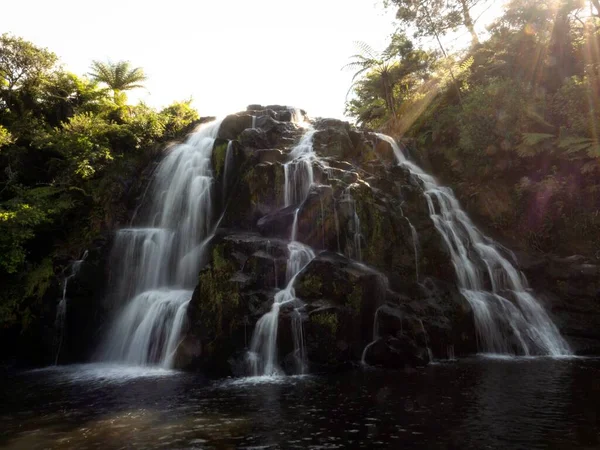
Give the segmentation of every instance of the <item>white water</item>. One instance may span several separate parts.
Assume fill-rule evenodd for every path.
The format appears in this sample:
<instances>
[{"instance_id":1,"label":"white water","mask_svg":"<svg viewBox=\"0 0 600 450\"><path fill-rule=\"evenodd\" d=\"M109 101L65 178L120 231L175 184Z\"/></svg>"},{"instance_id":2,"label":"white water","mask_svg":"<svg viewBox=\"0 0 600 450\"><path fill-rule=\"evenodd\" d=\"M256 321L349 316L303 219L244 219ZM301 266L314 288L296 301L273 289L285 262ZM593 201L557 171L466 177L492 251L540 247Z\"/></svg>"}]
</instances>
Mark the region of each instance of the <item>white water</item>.
<instances>
[{"instance_id":1,"label":"white water","mask_svg":"<svg viewBox=\"0 0 600 450\"><path fill-rule=\"evenodd\" d=\"M77 275L80 269L82 264L88 256L88 252L86 249L81 257L82 258L73 262L70 268L70 274L64 279L62 297L57 306L55 322L55 329L58 330L59 335L58 340L57 350L55 358L55 365L57 365L59 360L65 333L67 308L67 289L69 280Z\"/></svg>"},{"instance_id":2,"label":"white water","mask_svg":"<svg viewBox=\"0 0 600 450\"><path fill-rule=\"evenodd\" d=\"M358 261L362 261L362 242L364 238L361 231L360 219L357 212L356 206L356 202L351 193L352 184L344 192L341 200L347 202L351 205L352 219L350 230L353 236L353 243L352 252L347 256Z\"/></svg>"},{"instance_id":3,"label":"white water","mask_svg":"<svg viewBox=\"0 0 600 450\"><path fill-rule=\"evenodd\" d=\"M304 334L302 312L301 313L303 307L299 307L294 310L292 318L292 331L295 350L294 355L296 362L296 372L301 375L307 373L306 354L304 342Z\"/></svg>"},{"instance_id":4,"label":"white water","mask_svg":"<svg viewBox=\"0 0 600 450\"><path fill-rule=\"evenodd\" d=\"M408 218L405 217L408 223L411 230L415 262L415 270L416 282L419 283L419 255L418 253L419 243L417 231Z\"/></svg>"},{"instance_id":5,"label":"white water","mask_svg":"<svg viewBox=\"0 0 600 450\"><path fill-rule=\"evenodd\" d=\"M158 167L150 189L151 202L148 214L141 227L122 229L117 233L112 256L114 278L112 300L122 308L113 323L100 350L100 358L105 361L142 365L172 366L173 358L185 321L186 311L200 267L204 248L210 238L214 223L211 191L213 183L211 159L214 142L221 124L217 121L202 126L184 143L174 146Z\"/></svg>"},{"instance_id":6,"label":"white water","mask_svg":"<svg viewBox=\"0 0 600 450\"><path fill-rule=\"evenodd\" d=\"M299 143L291 150L290 155L291 160L284 164L285 185L284 188L284 206L298 205L304 201L308 194L310 188L314 182L313 164L317 157L313 150L312 140L315 130L309 129L302 137Z\"/></svg>"},{"instance_id":7,"label":"white water","mask_svg":"<svg viewBox=\"0 0 600 450\"><path fill-rule=\"evenodd\" d=\"M288 249L289 253L286 268L286 287L278 292L275 296L271 310L260 318L256 325L252 338L250 349L247 356L250 372L254 376L275 376L284 374L278 363L277 339L278 333L279 313L281 306L293 302L298 303L293 313L292 324L295 349L294 352L297 362L299 373L305 373L305 353L300 310L302 306L296 298L293 285L298 274L316 255L311 248L297 241L299 207L294 212L294 219ZM312 137L315 130L309 129L290 153L292 160L284 165L285 183L284 189L285 195L285 206L302 203L306 198L313 183L313 162L316 158L312 145Z\"/></svg>"},{"instance_id":8,"label":"white water","mask_svg":"<svg viewBox=\"0 0 600 450\"><path fill-rule=\"evenodd\" d=\"M436 229L442 238L450 254L461 292L468 301L474 312L480 351L489 353L526 355L537 354L558 356L570 354L570 349L547 313L528 288L525 277L498 251L498 245L480 232L460 206L451 189L438 185L435 179L420 168L407 160L396 142L389 136L378 134L379 138L391 144L399 164L409 169L412 174L422 182L431 217ZM491 290L486 287L486 277L491 285Z\"/></svg>"},{"instance_id":9,"label":"white water","mask_svg":"<svg viewBox=\"0 0 600 450\"><path fill-rule=\"evenodd\" d=\"M380 309L385 305L381 305L376 311L374 316L372 341L367 345L365 347L362 353L361 359L361 363L364 367L368 365L365 359L368 351L370 347L376 343L380 339L379 330L379 322L378 324L379 316Z\"/></svg>"},{"instance_id":10,"label":"white water","mask_svg":"<svg viewBox=\"0 0 600 450\"><path fill-rule=\"evenodd\" d=\"M225 158L223 171L222 190L223 190L222 195L223 205L225 205L231 176L230 173L233 167L233 141L230 140L227 145ZM253 116L253 121L255 120L255 116ZM255 127L253 122L253 128Z\"/></svg>"},{"instance_id":11,"label":"white water","mask_svg":"<svg viewBox=\"0 0 600 450\"><path fill-rule=\"evenodd\" d=\"M434 363L434 360L432 351L429 344L429 336L424 326L423 320L419 319L420 324L422 332L424 335L425 343L428 356L428 362L430 363Z\"/></svg>"}]
</instances>

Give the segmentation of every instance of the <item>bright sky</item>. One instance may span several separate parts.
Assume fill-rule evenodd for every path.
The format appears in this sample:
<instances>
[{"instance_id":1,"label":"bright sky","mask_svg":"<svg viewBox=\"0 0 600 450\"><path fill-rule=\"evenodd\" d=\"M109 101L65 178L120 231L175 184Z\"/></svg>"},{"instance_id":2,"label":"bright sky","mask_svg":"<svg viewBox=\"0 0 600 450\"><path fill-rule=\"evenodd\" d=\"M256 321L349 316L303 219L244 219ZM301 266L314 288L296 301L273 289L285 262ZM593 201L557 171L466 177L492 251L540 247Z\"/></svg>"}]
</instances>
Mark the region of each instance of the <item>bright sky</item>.
<instances>
[{"instance_id":1,"label":"bright sky","mask_svg":"<svg viewBox=\"0 0 600 450\"><path fill-rule=\"evenodd\" d=\"M355 51L353 41L365 41L377 49L384 48L393 29L393 11L384 9L380 0L162 0L104 0L100 2L85 0L20 0L6 2L1 6L0 33L9 32L55 52L68 69L78 74L86 74L92 59L130 60L135 66L141 66L148 76L147 90L129 94L130 99L142 98L153 106L163 106L173 101L193 97L195 106L202 115L222 115L244 109L250 103L294 105L303 108L312 116L342 117L346 94L351 82L352 72L341 70Z\"/></svg>"}]
</instances>

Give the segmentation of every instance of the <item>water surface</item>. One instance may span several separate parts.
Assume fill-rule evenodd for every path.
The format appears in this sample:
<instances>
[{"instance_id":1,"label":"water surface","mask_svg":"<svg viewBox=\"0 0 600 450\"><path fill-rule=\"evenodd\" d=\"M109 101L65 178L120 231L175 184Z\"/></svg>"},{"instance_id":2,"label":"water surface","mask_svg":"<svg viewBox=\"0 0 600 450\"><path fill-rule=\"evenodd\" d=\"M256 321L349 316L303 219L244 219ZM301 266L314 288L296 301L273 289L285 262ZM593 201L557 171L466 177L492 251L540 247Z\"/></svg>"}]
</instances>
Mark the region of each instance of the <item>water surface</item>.
<instances>
[{"instance_id":1,"label":"water surface","mask_svg":"<svg viewBox=\"0 0 600 450\"><path fill-rule=\"evenodd\" d=\"M454 363L436 364L412 371L357 370L341 374L274 378L264 377L210 381L199 375L159 369L147 369L100 365L79 365L3 374L0 407L0 447L12 449L72 448L83 449L146 448L245 449L429 448L440 449L546 449L600 448L600 361L592 359L527 359L511 360L479 357Z\"/></svg>"}]
</instances>

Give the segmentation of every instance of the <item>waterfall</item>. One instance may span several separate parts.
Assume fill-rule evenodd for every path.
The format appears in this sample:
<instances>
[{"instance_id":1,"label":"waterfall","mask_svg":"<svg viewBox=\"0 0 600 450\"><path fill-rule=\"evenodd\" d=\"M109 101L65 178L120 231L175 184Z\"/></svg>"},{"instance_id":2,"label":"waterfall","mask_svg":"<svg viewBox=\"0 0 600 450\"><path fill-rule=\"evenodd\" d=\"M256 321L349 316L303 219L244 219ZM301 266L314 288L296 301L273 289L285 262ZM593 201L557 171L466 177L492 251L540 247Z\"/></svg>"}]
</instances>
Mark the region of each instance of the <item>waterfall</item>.
<instances>
[{"instance_id":1,"label":"waterfall","mask_svg":"<svg viewBox=\"0 0 600 450\"><path fill-rule=\"evenodd\" d=\"M405 217L408 223L411 230L411 234L413 246L414 255L415 259L415 271L416 281L418 284L419 278L419 260L418 253L419 243L417 231L408 218Z\"/></svg>"},{"instance_id":2,"label":"waterfall","mask_svg":"<svg viewBox=\"0 0 600 450\"><path fill-rule=\"evenodd\" d=\"M233 164L233 142L234 141L230 140L227 145L225 158L223 172L222 191L222 197L223 205L225 205L229 186L230 178L229 172L231 171ZM256 117L253 115L253 128L255 128L254 122Z\"/></svg>"},{"instance_id":3,"label":"waterfall","mask_svg":"<svg viewBox=\"0 0 600 450\"><path fill-rule=\"evenodd\" d=\"M269 376L277 376L283 373L278 364L277 351L277 344L279 313L281 306L293 302L299 303L295 296L294 283L297 276L304 267L314 258L315 254L311 248L297 241L299 207L295 211L288 249L288 258L286 266L286 287L275 294L274 300L271 310L260 318L256 325L247 357L250 373L254 376L264 375ZM313 162L316 158L312 145L314 130L310 128L303 136L300 141L290 152L292 160L284 165L285 183L284 189L285 195L285 206L302 203L306 198L313 183ZM305 373L305 355L301 313L298 311L303 305L294 309L292 321L294 344L295 348L294 353L298 362L299 373Z\"/></svg>"},{"instance_id":4,"label":"waterfall","mask_svg":"<svg viewBox=\"0 0 600 450\"><path fill-rule=\"evenodd\" d=\"M423 333L427 352L429 363L434 363L433 354L429 344L429 337L427 332L424 326L422 319L419 319L420 324L422 333Z\"/></svg>"},{"instance_id":5,"label":"waterfall","mask_svg":"<svg viewBox=\"0 0 600 450\"><path fill-rule=\"evenodd\" d=\"M55 322L55 329L58 330L59 335L55 360L55 365L58 365L59 358L65 333L67 308L67 289L69 280L77 275L80 269L82 264L88 256L88 252L86 249L81 257L82 258L73 262L70 268L70 274L66 276L63 282L63 286L62 297L57 306Z\"/></svg>"},{"instance_id":6,"label":"waterfall","mask_svg":"<svg viewBox=\"0 0 600 450\"><path fill-rule=\"evenodd\" d=\"M302 307L294 308L292 319L292 331L295 350L294 355L297 367L296 370L298 374L304 375L306 372L306 355L304 341L303 319L301 311Z\"/></svg>"},{"instance_id":7,"label":"waterfall","mask_svg":"<svg viewBox=\"0 0 600 450\"><path fill-rule=\"evenodd\" d=\"M570 349L547 313L528 288L526 278L498 251L499 245L478 230L460 206L451 189L439 186L434 178L426 173L419 167L408 161L395 141L389 136L378 134L379 138L387 142L392 146L398 163L408 169L422 184L429 209L430 216L451 257L461 293L467 299L474 312L480 352L530 355L541 354L555 356L570 354ZM486 288L486 275L491 283L491 291Z\"/></svg>"},{"instance_id":8,"label":"waterfall","mask_svg":"<svg viewBox=\"0 0 600 450\"><path fill-rule=\"evenodd\" d=\"M100 358L105 361L114 361L138 365L159 365L172 368L173 359L185 321L186 309L196 283L204 249L211 236L214 225L213 220L212 193L213 178L211 159L214 144L220 125L220 120L202 126L183 143L173 147L156 170L149 193L150 197L149 211L138 227L121 229L117 232L111 258L111 272L115 274L111 299L121 309L112 324L100 349Z\"/></svg>"},{"instance_id":9,"label":"waterfall","mask_svg":"<svg viewBox=\"0 0 600 450\"><path fill-rule=\"evenodd\" d=\"M380 339L379 332L379 327L378 318L381 308L386 305L381 305L376 311L374 316L372 341L367 345L365 347L362 354L361 359L361 365L365 366L369 364L367 364L365 359L369 348L373 345Z\"/></svg>"},{"instance_id":10,"label":"waterfall","mask_svg":"<svg viewBox=\"0 0 600 450\"><path fill-rule=\"evenodd\" d=\"M284 164L284 174L285 178L284 193L284 206L288 206L302 203L307 196L310 188L314 182L313 162L317 159L313 149L312 141L315 130L310 128L302 137L299 143L290 152L291 161Z\"/></svg>"},{"instance_id":11,"label":"waterfall","mask_svg":"<svg viewBox=\"0 0 600 450\"><path fill-rule=\"evenodd\" d=\"M362 244L363 236L361 232L361 228L360 219L357 212L356 206L356 202L352 195L350 190L352 185L350 185L344 192L342 200L347 202L351 205L352 209L352 219L350 231L352 232L353 238L353 246L352 250L350 257L358 261L362 261Z\"/></svg>"}]
</instances>

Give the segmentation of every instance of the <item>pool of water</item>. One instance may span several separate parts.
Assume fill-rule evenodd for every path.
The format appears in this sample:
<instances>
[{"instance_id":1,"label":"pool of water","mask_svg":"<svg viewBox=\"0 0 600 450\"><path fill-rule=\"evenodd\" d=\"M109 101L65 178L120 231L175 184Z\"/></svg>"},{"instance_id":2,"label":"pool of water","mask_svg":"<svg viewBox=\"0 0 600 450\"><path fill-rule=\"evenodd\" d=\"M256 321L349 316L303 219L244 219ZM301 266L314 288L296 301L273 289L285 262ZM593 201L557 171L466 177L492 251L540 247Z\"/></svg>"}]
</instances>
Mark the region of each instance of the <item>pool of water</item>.
<instances>
[{"instance_id":1,"label":"pool of water","mask_svg":"<svg viewBox=\"0 0 600 450\"><path fill-rule=\"evenodd\" d=\"M600 359L503 359L489 355L455 362L434 364L420 369L398 372L363 369L332 375L314 375L294 377L209 380L200 375L173 371L92 364L56 367L25 372L5 372L1 374L0 413L0 447L12 449L103 449L126 448L263 449L413 448L420 449L600 449Z\"/></svg>"}]
</instances>

